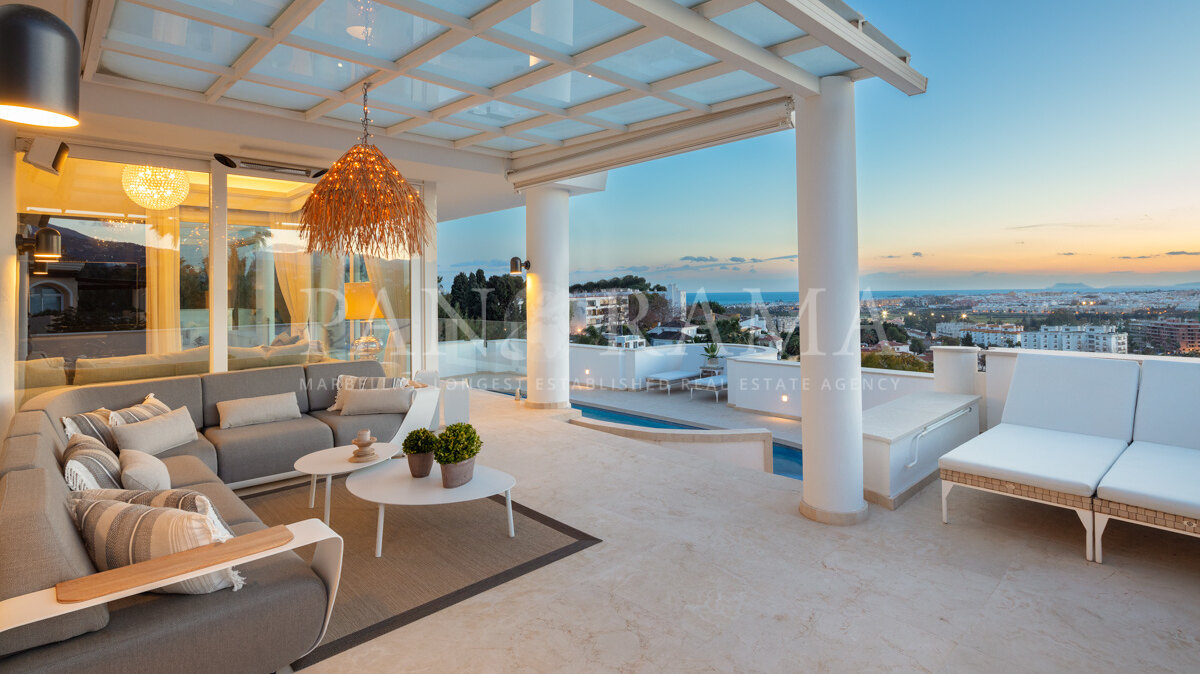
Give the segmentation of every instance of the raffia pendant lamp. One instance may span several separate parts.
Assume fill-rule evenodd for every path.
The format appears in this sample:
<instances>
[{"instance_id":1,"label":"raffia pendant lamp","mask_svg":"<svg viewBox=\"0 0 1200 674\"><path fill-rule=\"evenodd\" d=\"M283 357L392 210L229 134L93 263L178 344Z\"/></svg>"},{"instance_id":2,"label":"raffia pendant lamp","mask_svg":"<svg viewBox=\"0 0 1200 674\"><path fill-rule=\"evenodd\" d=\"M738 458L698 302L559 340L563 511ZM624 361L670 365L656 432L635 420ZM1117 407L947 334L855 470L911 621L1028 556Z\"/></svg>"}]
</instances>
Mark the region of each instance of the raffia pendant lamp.
<instances>
[{"instance_id":1,"label":"raffia pendant lamp","mask_svg":"<svg viewBox=\"0 0 1200 674\"><path fill-rule=\"evenodd\" d=\"M363 85L363 134L359 142L334 163L310 193L300 213L300 231L307 243L307 251L334 255L359 254L391 259L404 253L420 255L432 238L433 225L418 190L406 180L380 150L370 143L367 85Z\"/></svg>"}]
</instances>

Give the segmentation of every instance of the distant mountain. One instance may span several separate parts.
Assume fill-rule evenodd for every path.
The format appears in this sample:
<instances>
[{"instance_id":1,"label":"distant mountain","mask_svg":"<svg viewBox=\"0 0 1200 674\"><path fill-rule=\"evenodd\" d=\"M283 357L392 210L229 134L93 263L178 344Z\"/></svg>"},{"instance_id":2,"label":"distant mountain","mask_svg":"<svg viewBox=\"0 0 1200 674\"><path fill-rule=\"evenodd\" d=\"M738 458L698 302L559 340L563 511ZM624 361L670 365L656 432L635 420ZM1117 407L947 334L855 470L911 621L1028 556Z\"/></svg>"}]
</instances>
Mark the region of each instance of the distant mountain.
<instances>
[{"instance_id":1,"label":"distant mountain","mask_svg":"<svg viewBox=\"0 0 1200 674\"><path fill-rule=\"evenodd\" d=\"M1093 290L1093 287L1083 283L1057 283L1046 289L1049 290Z\"/></svg>"},{"instance_id":2,"label":"distant mountain","mask_svg":"<svg viewBox=\"0 0 1200 674\"><path fill-rule=\"evenodd\" d=\"M60 227L60 231L62 238L63 260L72 262L121 263L134 263L140 266L145 266L145 247L135 243L97 239L65 227Z\"/></svg>"}]
</instances>

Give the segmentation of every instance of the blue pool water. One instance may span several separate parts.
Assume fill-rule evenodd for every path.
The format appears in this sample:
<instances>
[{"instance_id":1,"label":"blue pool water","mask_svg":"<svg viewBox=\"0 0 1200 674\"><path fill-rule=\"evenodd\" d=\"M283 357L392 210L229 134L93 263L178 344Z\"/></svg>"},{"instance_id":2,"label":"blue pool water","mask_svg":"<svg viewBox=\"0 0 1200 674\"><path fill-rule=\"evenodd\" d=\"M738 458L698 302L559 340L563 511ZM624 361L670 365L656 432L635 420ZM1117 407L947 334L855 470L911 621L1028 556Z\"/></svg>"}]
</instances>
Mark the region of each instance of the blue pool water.
<instances>
[{"instance_id":1,"label":"blue pool water","mask_svg":"<svg viewBox=\"0 0 1200 674\"><path fill-rule=\"evenodd\" d=\"M574 403L572 407L579 410L585 418L650 428L664 429L705 430L699 427L664 421L647 417ZM773 443L773 473L802 480L801 450L791 446L779 443Z\"/></svg>"}]
</instances>

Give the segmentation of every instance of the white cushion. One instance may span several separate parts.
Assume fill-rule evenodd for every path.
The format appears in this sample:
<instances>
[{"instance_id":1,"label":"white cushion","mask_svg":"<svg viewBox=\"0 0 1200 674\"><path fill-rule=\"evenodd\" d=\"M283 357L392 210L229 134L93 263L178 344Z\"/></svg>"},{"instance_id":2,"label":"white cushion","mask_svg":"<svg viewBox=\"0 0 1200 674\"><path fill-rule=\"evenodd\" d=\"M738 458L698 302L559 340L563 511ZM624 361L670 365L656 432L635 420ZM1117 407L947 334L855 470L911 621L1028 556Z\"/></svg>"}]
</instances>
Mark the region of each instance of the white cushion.
<instances>
[{"instance_id":1,"label":"white cushion","mask_svg":"<svg viewBox=\"0 0 1200 674\"><path fill-rule=\"evenodd\" d=\"M1200 362L1159 361L1150 360L1143 363L1140 389L1134 431L1134 440L1196 449L1200 449L1200 416L1195 409L1200 397Z\"/></svg>"},{"instance_id":2,"label":"white cushion","mask_svg":"<svg viewBox=\"0 0 1200 674\"><path fill-rule=\"evenodd\" d=\"M939 460L940 468L993 478L1070 494L1089 497L1093 495L1100 480L1121 454L1128 443L1117 439L1002 423L942 456Z\"/></svg>"},{"instance_id":3,"label":"white cushion","mask_svg":"<svg viewBox=\"0 0 1200 674\"><path fill-rule=\"evenodd\" d=\"M123 423L112 427L112 432L119 450L135 450L151 454L157 454L166 450L197 440L197 432L188 408L184 406L173 411L135 423Z\"/></svg>"},{"instance_id":4,"label":"white cushion","mask_svg":"<svg viewBox=\"0 0 1200 674\"><path fill-rule=\"evenodd\" d=\"M701 376L699 371L692 371L676 370L674 371L669 371L648 375L647 379L666 381L676 381L676 380L692 378Z\"/></svg>"},{"instance_id":5,"label":"white cushion","mask_svg":"<svg viewBox=\"0 0 1200 674\"><path fill-rule=\"evenodd\" d=\"M156 491L167 490L171 488L171 477L168 469L163 461L152 455L137 450L123 450L120 454L120 474L121 486L127 490L135 490Z\"/></svg>"},{"instance_id":6,"label":"white cushion","mask_svg":"<svg viewBox=\"0 0 1200 674\"><path fill-rule=\"evenodd\" d=\"M296 394L291 392L216 402L220 420L220 428L225 429L301 418Z\"/></svg>"},{"instance_id":7,"label":"white cushion","mask_svg":"<svg viewBox=\"0 0 1200 674\"><path fill-rule=\"evenodd\" d=\"M1133 421L1138 391L1139 367L1137 362L1104 358L1061 355L1020 354L1017 360L1002 417L1004 423L1013 424L1120 439L1127 443L1132 439Z\"/></svg>"},{"instance_id":8,"label":"white cushion","mask_svg":"<svg viewBox=\"0 0 1200 674\"><path fill-rule=\"evenodd\" d=\"M341 392L342 407L339 411L340 415L346 416L372 414L403 414L409 411L415 388L404 388L374 389L346 389Z\"/></svg>"},{"instance_id":9,"label":"white cushion","mask_svg":"<svg viewBox=\"0 0 1200 674\"><path fill-rule=\"evenodd\" d=\"M1200 450L1183 447L1135 441L1120 457L1100 482L1097 495L1107 500L1200 519Z\"/></svg>"}]
</instances>

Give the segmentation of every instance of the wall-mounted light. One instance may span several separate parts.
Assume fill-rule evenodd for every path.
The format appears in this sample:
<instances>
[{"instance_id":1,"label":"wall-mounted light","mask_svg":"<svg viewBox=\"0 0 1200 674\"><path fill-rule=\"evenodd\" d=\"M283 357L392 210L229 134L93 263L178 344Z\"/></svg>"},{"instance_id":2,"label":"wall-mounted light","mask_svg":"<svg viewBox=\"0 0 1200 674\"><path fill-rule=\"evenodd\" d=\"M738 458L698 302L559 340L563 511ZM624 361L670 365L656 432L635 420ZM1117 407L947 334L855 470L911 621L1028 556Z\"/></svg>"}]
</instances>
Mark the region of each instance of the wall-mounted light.
<instances>
[{"instance_id":1,"label":"wall-mounted light","mask_svg":"<svg viewBox=\"0 0 1200 674\"><path fill-rule=\"evenodd\" d=\"M521 258L515 256L510 259L510 275L521 275L523 271L526 271L530 269L530 263L528 260L522 261Z\"/></svg>"},{"instance_id":2,"label":"wall-mounted light","mask_svg":"<svg viewBox=\"0 0 1200 674\"><path fill-rule=\"evenodd\" d=\"M789 401L789 397L787 394L783 394L782 396L781 394L781 402L787 403Z\"/></svg>"},{"instance_id":3,"label":"wall-mounted light","mask_svg":"<svg viewBox=\"0 0 1200 674\"><path fill-rule=\"evenodd\" d=\"M62 256L61 234L56 229L46 226L38 226L32 236L16 235L16 246L18 253L32 253L34 260L51 261L58 261Z\"/></svg>"},{"instance_id":4,"label":"wall-mounted light","mask_svg":"<svg viewBox=\"0 0 1200 674\"><path fill-rule=\"evenodd\" d=\"M48 275L48 262L35 262L32 271L32 275L44 276Z\"/></svg>"},{"instance_id":5,"label":"wall-mounted light","mask_svg":"<svg viewBox=\"0 0 1200 674\"><path fill-rule=\"evenodd\" d=\"M586 375L590 375L590 369L585 369L584 374Z\"/></svg>"},{"instance_id":6,"label":"wall-mounted light","mask_svg":"<svg viewBox=\"0 0 1200 674\"><path fill-rule=\"evenodd\" d=\"M0 7L0 102L0 119L23 124L48 127L73 127L78 125L81 51L79 40L68 25L52 13L30 5L13 4Z\"/></svg>"}]
</instances>

